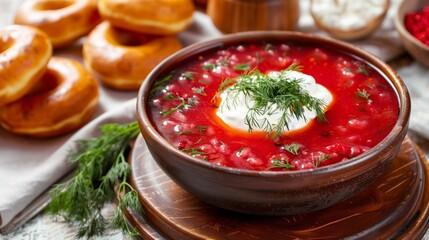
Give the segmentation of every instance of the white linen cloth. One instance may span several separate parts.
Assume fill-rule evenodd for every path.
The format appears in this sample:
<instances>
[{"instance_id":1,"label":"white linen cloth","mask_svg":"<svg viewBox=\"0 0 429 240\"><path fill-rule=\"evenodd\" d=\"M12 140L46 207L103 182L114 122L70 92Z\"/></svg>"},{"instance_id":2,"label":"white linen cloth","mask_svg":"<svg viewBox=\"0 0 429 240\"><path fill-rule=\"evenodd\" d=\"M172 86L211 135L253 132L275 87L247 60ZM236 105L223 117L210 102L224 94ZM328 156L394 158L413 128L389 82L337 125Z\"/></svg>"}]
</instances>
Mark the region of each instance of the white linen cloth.
<instances>
[{"instance_id":1,"label":"white linen cloth","mask_svg":"<svg viewBox=\"0 0 429 240\"><path fill-rule=\"evenodd\" d=\"M65 161L65 157L69 151L73 149L75 140L98 135L98 126L108 122L122 123L135 121L135 103L136 91L122 92L108 89L100 85L100 103L93 121L75 133L52 139L41 140L16 136L0 129L0 216L2 221L0 227L6 224L40 194L47 189L70 168ZM382 26L373 36L364 40L352 42L385 60L390 60L404 52L394 28L392 16L396 9L397 1L392 1L392 5ZM221 35L219 31L213 26L209 17L203 13L197 11L194 16L194 24L186 31L180 34L180 38L185 45ZM308 1L300 1L301 7L301 16L299 24L296 30L325 35L316 28L311 17L308 12ZM75 58L82 61L80 45L75 46L55 53L57 55ZM429 118L425 116L426 122L420 125L416 121L416 126L426 128L429 122ZM423 70L425 75L429 74L417 64L416 68ZM1 26L7 25L2 22Z\"/></svg>"}]
</instances>

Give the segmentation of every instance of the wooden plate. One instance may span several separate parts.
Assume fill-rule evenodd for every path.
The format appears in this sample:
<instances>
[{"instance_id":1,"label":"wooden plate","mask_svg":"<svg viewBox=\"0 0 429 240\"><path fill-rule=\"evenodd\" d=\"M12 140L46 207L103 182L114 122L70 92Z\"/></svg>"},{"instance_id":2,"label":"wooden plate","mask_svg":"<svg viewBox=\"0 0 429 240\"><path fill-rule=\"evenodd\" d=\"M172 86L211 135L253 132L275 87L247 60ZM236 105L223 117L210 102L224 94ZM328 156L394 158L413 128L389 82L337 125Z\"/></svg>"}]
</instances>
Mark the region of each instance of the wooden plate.
<instances>
[{"instance_id":1,"label":"wooden plate","mask_svg":"<svg viewBox=\"0 0 429 240\"><path fill-rule=\"evenodd\" d=\"M354 197L330 208L309 214L280 217L264 217L241 214L217 208L205 203L188 193L172 181L158 166L151 156L142 137L138 136L129 158L132 169L131 183L137 190L145 211L143 217L131 211L126 212L126 216L130 223L137 228L143 239L229 239L233 240L250 239L332 239L347 238L386 239L391 238L418 239L422 238L429 226L428 214L429 186L426 182L428 178L429 166L426 158L419 148L407 137L402 144L400 152L386 174L370 187Z\"/></svg>"}]
</instances>

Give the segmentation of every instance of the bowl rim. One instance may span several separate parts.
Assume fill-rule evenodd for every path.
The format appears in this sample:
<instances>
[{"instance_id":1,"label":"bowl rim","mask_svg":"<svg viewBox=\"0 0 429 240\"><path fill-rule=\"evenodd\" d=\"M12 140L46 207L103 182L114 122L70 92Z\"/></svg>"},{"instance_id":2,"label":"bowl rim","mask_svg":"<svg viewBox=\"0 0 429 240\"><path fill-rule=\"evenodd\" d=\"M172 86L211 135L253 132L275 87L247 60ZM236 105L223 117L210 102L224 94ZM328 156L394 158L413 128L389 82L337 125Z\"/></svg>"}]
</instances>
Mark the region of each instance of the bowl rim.
<instances>
[{"instance_id":1,"label":"bowl rim","mask_svg":"<svg viewBox=\"0 0 429 240\"><path fill-rule=\"evenodd\" d=\"M401 1L395 13L394 19L394 23L395 27L399 33L401 35L409 41L414 45L416 45L420 48L424 49L425 51L429 51L429 46L425 44L413 36L405 27L404 21L405 19L405 15L409 12L418 10L416 9L411 9L407 11L401 12L404 14L398 14L403 10L405 5L410 2L404 0L402 1Z\"/></svg>"},{"instance_id":2,"label":"bowl rim","mask_svg":"<svg viewBox=\"0 0 429 240\"><path fill-rule=\"evenodd\" d=\"M352 177L359 175L359 169L368 165L375 166L382 163L379 161L372 161L367 164L366 160L374 157L380 153L385 146L389 146L394 143L397 137L405 137L410 115L411 103L407 87L398 74L385 62L367 51L349 43L329 37L320 36L315 34L290 31L249 31L222 35L219 37L213 38L195 43L185 47L171 55L155 67L149 74L143 82L139 90L137 98L136 109L137 118L142 132L148 134L157 144L162 145L169 151L184 161L208 169L225 173L252 176L261 176L272 178L281 176L285 177L312 176L319 175L328 176L334 171L341 171ZM295 171L277 171L251 170L228 167L216 165L193 157L175 148L165 139L159 134L151 122L147 112L145 109L151 87L154 81L164 73L178 66L173 64L175 59L184 60L181 58L187 58L212 50L242 42L273 41L285 38L287 41L306 40L306 43L315 43L321 46L335 47L334 51L343 52L346 50L350 51L349 56L363 61L373 67L388 79L390 85L396 92L400 109L397 122L391 132L379 143L364 153L358 156L345 161L314 169L301 170ZM327 177L326 181L332 181L332 178ZM146 142L148 142L145 136L143 136Z\"/></svg>"}]
</instances>

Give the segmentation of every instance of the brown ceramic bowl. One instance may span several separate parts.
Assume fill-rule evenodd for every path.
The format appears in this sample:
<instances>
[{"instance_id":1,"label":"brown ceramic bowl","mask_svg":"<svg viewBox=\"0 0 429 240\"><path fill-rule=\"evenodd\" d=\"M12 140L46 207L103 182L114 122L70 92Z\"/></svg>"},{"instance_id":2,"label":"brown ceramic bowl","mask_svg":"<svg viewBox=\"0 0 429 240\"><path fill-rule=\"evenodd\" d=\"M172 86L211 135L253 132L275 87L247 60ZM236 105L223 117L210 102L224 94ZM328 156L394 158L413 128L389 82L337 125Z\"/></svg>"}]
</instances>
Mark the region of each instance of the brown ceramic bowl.
<instances>
[{"instance_id":1,"label":"brown ceramic bowl","mask_svg":"<svg viewBox=\"0 0 429 240\"><path fill-rule=\"evenodd\" d=\"M404 20L406 14L411 12L421 10L425 6L429 6L429 0L409 0L405 1L402 1L399 6L396 14L394 18L395 27L406 50L418 61L427 67L429 67L429 47L417 39L411 34L407 30L404 25Z\"/></svg>"},{"instance_id":2,"label":"brown ceramic bowl","mask_svg":"<svg viewBox=\"0 0 429 240\"><path fill-rule=\"evenodd\" d=\"M168 58L154 69L145 80L139 91L137 102L138 121L149 150L155 160L167 175L179 185L189 192L206 202L218 207L240 212L261 215L284 215L305 213L329 207L353 196L365 188L381 175L382 175L395 157L407 132L410 113L410 98L405 85L392 68L376 57L354 46L337 40L300 33L268 31L269 32L249 32L227 35L220 38L197 43L187 47ZM399 118L394 127L387 137L374 147L363 154L349 160L329 166L310 170L282 172L242 170L215 165L190 156L176 149L165 140L157 131L151 122L147 109L148 98L155 79L172 70L179 65L208 51L241 43L286 41L290 40L312 44L342 52L366 62L381 73L397 92L400 110Z\"/></svg>"}]
</instances>

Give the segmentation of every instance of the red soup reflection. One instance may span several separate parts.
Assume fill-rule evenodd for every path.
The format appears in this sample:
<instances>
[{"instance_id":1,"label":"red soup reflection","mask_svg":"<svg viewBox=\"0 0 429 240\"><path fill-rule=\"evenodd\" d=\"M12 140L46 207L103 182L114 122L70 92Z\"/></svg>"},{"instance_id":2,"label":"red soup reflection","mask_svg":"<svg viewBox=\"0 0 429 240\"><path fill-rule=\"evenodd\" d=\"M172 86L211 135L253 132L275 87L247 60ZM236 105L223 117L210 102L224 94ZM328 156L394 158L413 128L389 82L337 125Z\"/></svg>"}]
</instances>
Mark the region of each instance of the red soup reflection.
<instances>
[{"instance_id":1,"label":"red soup reflection","mask_svg":"<svg viewBox=\"0 0 429 240\"><path fill-rule=\"evenodd\" d=\"M381 74L366 63L347 55L312 45L290 42L286 43L246 44L226 48L203 54L192 61L183 64L153 83L150 101L147 107L152 121L160 134L176 148L204 161L228 167L253 170L290 171L321 167L350 159L373 147L389 134L398 118L399 109L397 94ZM289 97L297 90L301 95ZM302 117L293 118L297 114Z\"/></svg>"}]
</instances>

